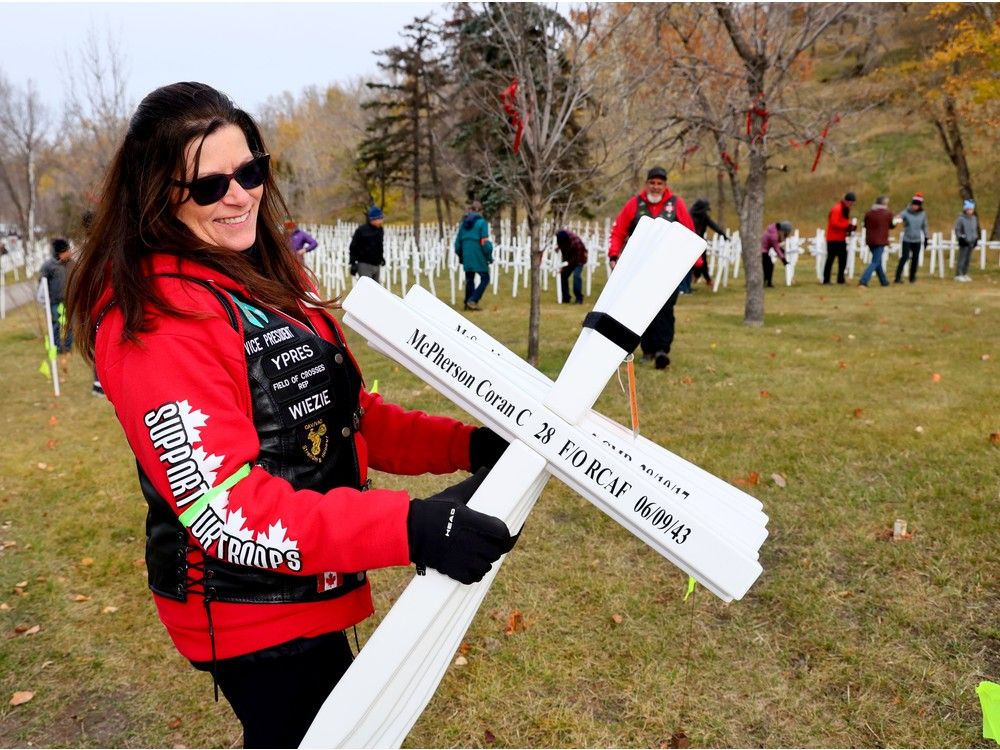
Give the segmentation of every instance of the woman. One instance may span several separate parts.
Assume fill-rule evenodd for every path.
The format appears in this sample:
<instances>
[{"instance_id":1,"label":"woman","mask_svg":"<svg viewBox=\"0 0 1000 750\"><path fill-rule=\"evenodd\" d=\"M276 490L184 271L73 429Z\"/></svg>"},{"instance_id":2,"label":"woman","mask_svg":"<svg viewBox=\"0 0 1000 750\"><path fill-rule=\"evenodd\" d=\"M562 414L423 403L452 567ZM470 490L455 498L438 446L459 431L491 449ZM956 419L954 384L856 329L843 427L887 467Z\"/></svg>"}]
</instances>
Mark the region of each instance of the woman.
<instances>
[{"instance_id":1,"label":"woman","mask_svg":"<svg viewBox=\"0 0 1000 750\"><path fill-rule=\"evenodd\" d=\"M96 360L98 373L137 460L141 489L148 504L146 562L157 611L180 653L214 677L243 725L245 746L294 747L353 658L344 631L373 612L366 569L417 563L467 583L480 579L514 543L503 521L465 508L485 471L426 500L413 502L405 491L369 489L368 466L400 474L443 473L494 465L507 443L490 431L388 404L364 389L359 370L329 309L336 304L318 301L299 258L288 249L278 227L287 211L270 174L266 149L256 124L224 95L201 83L178 83L155 90L141 102L108 171L94 227L84 247L71 290L71 314L85 354Z\"/></svg>"}]
</instances>

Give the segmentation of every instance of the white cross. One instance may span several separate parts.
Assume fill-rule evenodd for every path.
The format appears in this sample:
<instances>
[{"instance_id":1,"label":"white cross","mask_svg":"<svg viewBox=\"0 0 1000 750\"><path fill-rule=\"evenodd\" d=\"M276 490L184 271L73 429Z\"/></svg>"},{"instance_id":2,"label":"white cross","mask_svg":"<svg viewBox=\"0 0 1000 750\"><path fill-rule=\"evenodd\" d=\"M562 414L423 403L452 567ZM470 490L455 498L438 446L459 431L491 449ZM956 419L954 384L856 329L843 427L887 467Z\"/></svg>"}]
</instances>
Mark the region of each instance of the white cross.
<instances>
[{"instance_id":1,"label":"white cross","mask_svg":"<svg viewBox=\"0 0 1000 750\"><path fill-rule=\"evenodd\" d=\"M762 571L756 555L768 532L760 503L744 493L591 410L592 405L627 352L604 334L588 327L583 330L555 384L417 286L401 300L370 280L362 280L344 301L345 323L363 335L370 345L408 368L512 443L470 501L469 507L502 518L511 530L520 528L552 473L721 598L741 598ZM399 747L428 703L502 563L502 558L481 582L467 587L433 571L413 579L322 707L300 747ZM679 224L647 218L641 219L593 311L611 314L625 331L643 332L702 250L705 242Z\"/></svg>"}]
</instances>

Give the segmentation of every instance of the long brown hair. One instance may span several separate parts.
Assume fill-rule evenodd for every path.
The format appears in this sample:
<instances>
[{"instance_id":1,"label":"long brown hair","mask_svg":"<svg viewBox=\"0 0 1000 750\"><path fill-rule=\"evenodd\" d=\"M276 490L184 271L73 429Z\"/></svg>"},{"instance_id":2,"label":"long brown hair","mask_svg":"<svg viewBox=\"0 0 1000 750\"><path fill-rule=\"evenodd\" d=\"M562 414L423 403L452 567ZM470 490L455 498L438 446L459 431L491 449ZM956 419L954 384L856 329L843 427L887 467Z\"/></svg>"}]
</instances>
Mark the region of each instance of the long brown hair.
<instances>
[{"instance_id":1,"label":"long brown hair","mask_svg":"<svg viewBox=\"0 0 1000 750\"><path fill-rule=\"evenodd\" d=\"M138 333L148 330L151 323L147 311L150 304L169 314L187 315L158 294L143 261L154 253L167 253L189 258L218 271L246 286L254 297L267 305L288 310L309 298L309 279L297 255L289 250L279 223L289 213L271 174L267 178L258 212L254 253L236 253L206 244L175 218L176 196L172 180L179 174L184 182L196 176L200 146L195 159L195 175L187 176L186 147L229 124L241 129L252 153L267 153L260 130L246 111L237 108L226 95L203 83L183 82L162 87L145 96L132 117L124 141L115 154L104 179L99 205L68 286L68 308L77 343L86 358L93 360L96 330L95 309L109 282L124 317L123 339L138 341Z\"/></svg>"}]
</instances>

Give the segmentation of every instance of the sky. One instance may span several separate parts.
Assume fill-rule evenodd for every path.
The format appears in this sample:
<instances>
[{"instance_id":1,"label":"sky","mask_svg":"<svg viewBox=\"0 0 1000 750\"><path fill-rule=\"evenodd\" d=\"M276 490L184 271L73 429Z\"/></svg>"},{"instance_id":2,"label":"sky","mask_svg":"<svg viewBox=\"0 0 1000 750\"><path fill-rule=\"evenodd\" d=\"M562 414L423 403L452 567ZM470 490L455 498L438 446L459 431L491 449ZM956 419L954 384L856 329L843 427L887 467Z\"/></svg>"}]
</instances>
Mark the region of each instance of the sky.
<instances>
[{"instance_id":1,"label":"sky","mask_svg":"<svg viewBox=\"0 0 1000 750\"><path fill-rule=\"evenodd\" d=\"M0 70L11 84L22 87L31 78L43 99L56 112L60 112L66 95L67 59L76 61L89 33L95 33L102 42L111 34L123 54L131 105L158 86L184 80L201 81L226 92L239 106L253 113L271 96L287 91L297 94L310 84L320 86L379 75L374 52L401 43L400 30L416 16L432 14L440 21L446 14L445 3L415 2L314 2L130 3L52 2L14 3L0 1Z\"/></svg>"}]
</instances>

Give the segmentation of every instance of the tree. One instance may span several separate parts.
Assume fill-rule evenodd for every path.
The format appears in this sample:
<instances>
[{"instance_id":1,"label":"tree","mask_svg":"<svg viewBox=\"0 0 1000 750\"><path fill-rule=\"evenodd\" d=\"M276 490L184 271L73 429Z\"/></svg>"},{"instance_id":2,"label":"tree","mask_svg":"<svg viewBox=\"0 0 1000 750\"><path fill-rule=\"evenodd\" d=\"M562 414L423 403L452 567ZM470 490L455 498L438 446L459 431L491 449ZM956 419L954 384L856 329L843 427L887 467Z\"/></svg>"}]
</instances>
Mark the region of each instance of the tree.
<instances>
[{"instance_id":1,"label":"tree","mask_svg":"<svg viewBox=\"0 0 1000 750\"><path fill-rule=\"evenodd\" d=\"M534 3L490 3L477 14L468 14L462 34L465 40L457 49L461 80L479 82L478 89L467 89L460 99L462 106L478 109L485 117L472 141L480 143L478 180L496 187L525 207L529 233L531 265L528 361L537 365L540 340L540 278L543 249L541 229L549 209L585 188L609 155L608 143L594 139L603 109L615 97L628 98L635 86L613 89L613 81L603 68L607 60L600 52L618 28L617 22L599 27L594 23L600 12L596 6L585 6L566 18L547 6ZM502 133L504 148L498 150L491 134Z\"/></svg>"},{"instance_id":2,"label":"tree","mask_svg":"<svg viewBox=\"0 0 1000 750\"><path fill-rule=\"evenodd\" d=\"M0 180L6 189L18 215L18 221L25 230L29 242L33 242L35 238L37 192L38 180L37 161L40 150L44 147L49 126L49 116L47 108L42 104L34 84L30 79L23 90L12 86L0 73Z\"/></svg>"},{"instance_id":3,"label":"tree","mask_svg":"<svg viewBox=\"0 0 1000 750\"><path fill-rule=\"evenodd\" d=\"M384 58L377 65L389 74L389 82L373 82L366 84L377 96L361 106L371 114L366 131L368 135L359 147L358 161L362 171L377 183L383 196L387 185L394 183L408 185L412 192L414 237L419 249L420 243L421 201L424 196L423 171L429 169L440 228L443 222L441 199L445 194L440 177L436 144L430 126L440 115L436 108L441 100L433 94L445 83L446 75L437 53L438 39L436 30L427 16L416 18L404 28L402 35L408 44L381 50L378 54Z\"/></svg>"},{"instance_id":4,"label":"tree","mask_svg":"<svg viewBox=\"0 0 1000 750\"><path fill-rule=\"evenodd\" d=\"M706 140L719 170L727 177L739 218L746 279L745 325L760 326L764 321L763 277L757 241L762 234L768 170L782 167L772 164L781 144L791 139L815 138L834 116L821 103L796 101L793 84L810 72L806 55L835 22L844 17L848 7L844 4L714 3L685 5L673 4L639 6L630 26L636 39L636 56L655 56L670 63L662 65L662 75L650 83L665 105L664 117L684 126L685 143L694 148Z\"/></svg>"}]
</instances>

